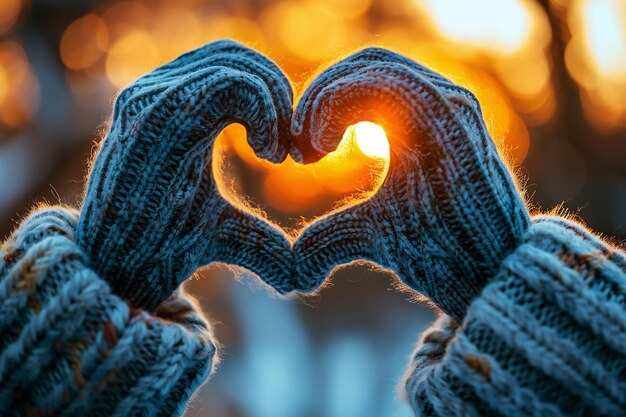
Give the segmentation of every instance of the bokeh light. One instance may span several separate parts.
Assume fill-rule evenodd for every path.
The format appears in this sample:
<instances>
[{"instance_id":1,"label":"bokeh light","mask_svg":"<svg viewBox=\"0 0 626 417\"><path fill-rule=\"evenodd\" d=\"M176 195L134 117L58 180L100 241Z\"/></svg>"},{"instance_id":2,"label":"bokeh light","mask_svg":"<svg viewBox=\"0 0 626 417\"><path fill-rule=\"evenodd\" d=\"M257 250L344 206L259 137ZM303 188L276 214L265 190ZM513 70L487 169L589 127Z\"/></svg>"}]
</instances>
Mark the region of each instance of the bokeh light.
<instances>
[{"instance_id":1,"label":"bokeh light","mask_svg":"<svg viewBox=\"0 0 626 417\"><path fill-rule=\"evenodd\" d=\"M524 47L531 33L534 22L529 9L530 2L518 0L475 0L471 1L457 0L422 0L417 3L427 10L432 18L435 28L444 36L455 42L462 43L474 47L492 50L498 53L512 54Z\"/></svg>"},{"instance_id":2,"label":"bokeh light","mask_svg":"<svg viewBox=\"0 0 626 417\"><path fill-rule=\"evenodd\" d=\"M56 1L0 0L0 234L6 237L18 219L38 201L81 205L87 161L106 131L113 101L118 91L143 74L185 52L215 40L230 37L271 57L292 81L296 104L311 78L342 57L369 45L393 49L440 73L477 95L488 131L525 189L534 214L559 204L584 218L593 229L624 240L626 201L626 2L620 0L99 0L63 2ZM197 393L185 415L189 417L209 416L292 417L316 415L339 416L413 416L411 409L394 395L417 335L435 315L426 308L407 301L408 295L392 291L389 280L370 266L353 266L338 271L321 295L301 300L269 296L257 282L237 272L237 281L225 266L222 277L213 266L188 283L212 321L223 352L218 374ZM306 167L288 158L279 166L257 157L247 143L245 129L237 124L227 127L217 139L214 164L223 194L276 222L291 236L312 219L335 208L369 198L383 182L389 166L389 145L381 128L364 121L348 128L336 151ZM393 145L392 126L384 126Z\"/></svg>"},{"instance_id":3,"label":"bokeh light","mask_svg":"<svg viewBox=\"0 0 626 417\"><path fill-rule=\"evenodd\" d=\"M522 165L532 147L529 130L548 124L558 110L553 81L553 63L550 49L553 29L545 10L534 0L396 0L389 1L355 0L340 2L329 0L266 1L260 0L235 4L188 0L174 2L163 0L111 0L103 2L67 25L59 44L59 56L67 70L67 79L77 104L84 109L94 109L108 86L109 97L141 75L187 51L217 39L230 38L251 46L267 54L279 64L292 81L298 98L313 74L357 48L373 45L391 48L409 56L472 91L480 101L487 127L502 154L513 168ZM624 3L619 0L550 0L551 7L566 16L571 36L565 55L568 70L579 84L585 113L594 126L601 130L626 127L626 44ZM249 197L259 205L294 214L323 201L341 201L348 196L375 189L376 172L368 173L371 164L363 161L387 155L387 142L379 144L357 126L356 142L347 140L333 156L329 156L316 168L304 168L289 160L278 169L255 157L244 140L231 140L228 157L234 157L262 178L261 194ZM32 76L27 59L20 57L10 65L6 59L0 65L0 97L4 109L0 122L9 127L22 126L36 109L36 99L25 100L13 94L17 84L6 79L25 80ZM13 25L24 5L18 0L6 0L0 8L6 21ZM226 137L244 137L235 127ZM19 76L8 79L8 70Z\"/></svg>"},{"instance_id":4,"label":"bokeh light","mask_svg":"<svg viewBox=\"0 0 626 417\"><path fill-rule=\"evenodd\" d=\"M37 81L32 72L26 55L22 47L17 42L9 41L4 42L0 42L0 124L12 129L16 129L27 123L36 110L39 99L39 91Z\"/></svg>"},{"instance_id":5,"label":"bokeh light","mask_svg":"<svg viewBox=\"0 0 626 417\"><path fill-rule=\"evenodd\" d=\"M139 30L134 30L117 39L111 47L106 60L106 72L110 80L116 87L121 88L129 84L137 78L155 68L160 61L159 51L156 43L149 33Z\"/></svg>"},{"instance_id":6,"label":"bokeh light","mask_svg":"<svg viewBox=\"0 0 626 417\"><path fill-rule=\"evenodd\" d=\"M350 29L342 19L317 2L308 1L303 3L293 2L281 2L270 8L265 12L262 19L268 29L273 28L270 32L275 35L279 44L289 53L306 61L317 62L329 58L346 44ZM324 21L325 30L319 31L319 25Z\"/></svg>"},{"instance_id":7,"label":"bokeh light","mask_svg":"<svg viewBox=\"0 0 626 417\"><path fill-rule=\"evenodd\" d=\"M102 18L93 14L88 14L76 20L70 25L66 29L61 39L60 46L60 56L63 62L69 69L76 70L86 69L95 64L108 48L109 36L107 26Z\"/></svg>"},{"instance_id":8,"label":"bokeh light","mask_svg":"<svg viewBox=\"0 0 626 417\"><path fill-rule=\"evenodd\" d=\"M572 36L567 46L565 57L568 70L572 76L581 85L581 95L586 117L599 130L610 130L626 126L626 2L619 0L575 0L569 10L568 21Z\"/></svg>"},{"instance_id":9,"label":"bokeh light","mask_svg":"<svg viewBox=\"0 0 626 417\"><path fill-rule=\"evenodd\" d=\"M21 0L2 0L0 3L0 34L7 31L13 27L17 20L19 16L22 7Z\"/></svg>"},{"instance_id":10,"label":"bokeh light","mask_svg":"<svg viewBox=\"0 0 626 417\"><path fill-rule=\"evenodd\" d=\"M297 92L301 92L313 73L356 48L371 45L390 47L408 55L474 92L481 102L487 126L503 155L516 167L523 162L530 146L527 126L547 123L554 113L554 95L550 80L551 68L546 50L551 37L547 19L541 10L530 0L482 0L470 3L457 0L394 0L411 20L378 27L368 22L368 14L377 7L385 7L370 0L351 0L343 2L303 0L266 2L254 20L246 7L212 7L202 1L126 0L112 2L77 19L66 30L60 44L61 59L73 73L70 79L79 103L89 104L80 75L91 79L100 72L115 89L120 89L144 73L188 50L213 40L228 37L255 47L276 60L295 84ZM347 144L353 148L348 152L341 147L333 156L329 156L316 168L304 168L289 160L278 169L255 157L244 140L234 140L230 146L247 169L263 176L263 195L250 196L251 200L286 213L297 213L320 201L341 201L348 196L376 188L375 175L367 172L371 167L358 158L373 159L387 156L388 142L380 145L365 132ZM241 132L234 134L225 133L226 137L242 137ZM340 164L336 163L339 154L344 155ZM347 153L355 160L347 162Z\"/></svg>"}]
</instances>

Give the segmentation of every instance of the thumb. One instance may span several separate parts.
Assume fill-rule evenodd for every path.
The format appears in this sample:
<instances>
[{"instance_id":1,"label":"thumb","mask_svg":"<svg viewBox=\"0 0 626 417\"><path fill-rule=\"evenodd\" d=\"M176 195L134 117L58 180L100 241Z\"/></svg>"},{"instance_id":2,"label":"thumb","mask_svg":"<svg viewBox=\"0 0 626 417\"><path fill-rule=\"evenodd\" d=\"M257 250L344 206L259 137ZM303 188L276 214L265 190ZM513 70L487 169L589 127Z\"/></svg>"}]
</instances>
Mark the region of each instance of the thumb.
<instances>
[{"instance_id":1,"label":"thumb","mask_svg":"<svg viewBox=\"0 0 626 417\"><path fill-rule=\"evenodd\" d=\"M320 286L335 267L357 260L365 260L381 263L385 256L377 228L374 224L371 213L366 203L361 203L318 219L304 230L294 244L293 249L295 260L294 274L295 286L298 291L309 292L313 291Z\"/></svg>"},{"instance_id":2,"label":"thumb","mask_svg":"<svg viewBox=\"0 0 626 417\"><path fill-rule=\"evenodd\" d=\"M293 255L290 242L284 234L275 226L266 221L227 203L218 220L216 228L212 231L213 241L206 264L212 261L236 265L246 268L258 276L267 284L283 295L295 289L293 281Z\"/></svg>"},{"instance_id":3,"label":"thumb","mask_svg":"<svg viewBox=\"0 0 626 417\"><path fill-rule=\"evenodd\" d=\"M114 292L137 305L149 309L155 308L192 272L201 265L212 235L205 232L216 226L225 204L214 194L211 168L213 141L224 127L234 121L244 122L249 132L248 141L258 156L275 161L283 160L287 150L280 140L277 111L266 83L260 76L235 69L217 66L204 68L175 81L148 106L140 111L130 128L123 133L111 130L93 166L77 233L77 242L88 254L94 268L107 279Z\"/></svg>"}]
</instances>

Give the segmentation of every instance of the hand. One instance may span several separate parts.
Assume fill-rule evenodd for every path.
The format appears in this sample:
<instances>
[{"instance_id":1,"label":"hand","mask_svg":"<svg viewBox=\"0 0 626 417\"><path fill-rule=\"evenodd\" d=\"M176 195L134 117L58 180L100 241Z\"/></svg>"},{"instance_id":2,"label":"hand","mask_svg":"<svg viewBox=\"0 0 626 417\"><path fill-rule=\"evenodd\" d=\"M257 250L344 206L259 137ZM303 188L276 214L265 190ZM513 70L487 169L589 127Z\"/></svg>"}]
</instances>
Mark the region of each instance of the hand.
<instances>
[{"instance_id":1,"label":"hand","mask_svg":"<svg viewBox=\"0 0 626 417\"><path fill-rule=\"evenodd\" d=\"M317 287L335 266L358 259L370 260L396 272L403 282L429 298L445 312L458 320L462 318L469 303L494 274L503 258L514 248L531 221L525 206L485 127L478 102L471 93L407 58L382 49L372 48L362 51L336 64L321 74L309 87L300 100L292 121L292 132L298 152L293 152L294 158L307 162L313 162L336 148L347 126L365 120L383 125L390 140L391 155L389 172L378 192L367 201L333 213L317 221L304 231L294 245L298 288L311 290Z\"/></svg>"},{"instance_id":2,"label":"hand","mask_svg":"<svg viewBox=\"0 0 626 417\"><path fill-rule=\"evenodd\" d=\"M256 52L230 41L219 41L190 52L144 76L122 91L116 100L111 126L92 168L76 238L91 260L93 268L107 279L116 293L139 307L153 309L169 296L175 288L197 268L214 261L240 265L256 273L282 293L293 289L289 282L293 263L290 243L284 235L270 224L233 206L221 196L215 184L211 162L214 138L230 123L238 122L246 127L250 145L258 156L277 163L285 159L290 144L289 127L292 110L292 92L289 82L275 64Z\"/></svg>"}]
</instances>

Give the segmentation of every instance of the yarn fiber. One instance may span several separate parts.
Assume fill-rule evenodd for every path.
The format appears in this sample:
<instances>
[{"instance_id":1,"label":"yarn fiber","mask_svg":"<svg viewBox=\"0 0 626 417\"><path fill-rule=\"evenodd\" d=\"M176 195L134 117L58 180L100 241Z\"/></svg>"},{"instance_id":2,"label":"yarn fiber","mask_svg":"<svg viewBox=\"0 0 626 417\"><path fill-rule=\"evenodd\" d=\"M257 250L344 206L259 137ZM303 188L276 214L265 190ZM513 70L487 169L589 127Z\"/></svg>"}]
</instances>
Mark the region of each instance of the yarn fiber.
<instances>
[{"instance_id":1,"label":"yarn fiber","mask_svg":"<svg viewBox=\"0 0 626 417\"><path fill-rule=\"evenodd\" d=\"M44 416L168 417L182 415L186 402L197 387L208 377L215 353L210 329L192 300L181 291L173 294L151 314L133 307L112 293L108 284L90 268L85 254L74 240L79 214L71 209L55 207L38 211L27 218L0 249L0 415L9 417Z\"/></svg>"},{"instance_id":2,"label":"yarn fiber","mask_svg":"<svg viewBox=\"0 0 626 417\"><path fill-rule=\"evenodd\" d=\"M288 130L292 108L290 83L275 64L255 51L230 41L217 41L192 51L140 78L120 93L115 102L111 127L93 164L75 240L88 256L91 267L107 280L115 293L139 307L153 309L198 268L215 261L245 267L268 281L271 286L284 293L294 289L290 281L293 262L290 243L281 231L267 222L232 205L219 193L212 172L212 144L224 126L234 122L242 123L248 131L248 142L258 156L277 163L285 159L291 143Z\"/></svg>"},{"instance_id":3,"label":"yarn fiber","mask_svg":"<svg viewBox=\"0 0 626 417\"><path fill-rule=\"evenodd\" d=\"M218 260L250 269L280 293L315 290L336 265L366 258L396 272L401 280L433 301L446 314L423 338L412 359L405 385L412 408L420 416L626 416L626 256L570 221L553 217L531 218L485 127L478 102L471 93L407 58L382 49L368 48L328 68L308 87L292 117L292 92L288 81L275 64L258 53L233 42L220 41L192 51L146 75L121 92L116 101L111 126L93 165L81 213L62 207L39 210L26 219L0 250L0 416L178 416L195 388L209 375L215 354L210 328L190 298L176 288L198 267ZM305 229L293 245L279 229L223 199L211 171L214 137L229 123L240 122L247 128L249 144L259 156L279 163L289 153L300 162L312 162L335 148L348 125L365 119L384 125L392 143L389 173L377 194L367 201L322 218Z\"/></svg>"},{"instance_id":4,"label":"yarn fiber","mask_svg":"<svg viewBox=\"0 0 626 417\"><path fill-rule=\"evenodd\" d=\"M313 81L300 100L292 120L293 140L299 152L293 152L294 158L307 162L313 161L336 148L347 126L365 120L381 124L387 132L391 153L389 171L380 189L368 200L320 219L304 230L294 246L298 275L297 288L316 288L335 266L357 259L367 259L396 272L402 281L434 302L442 310L460 322L470 303L495 274L501 262L519 243L530 222L530 218L524 203L485 126L477 99L468 91L452 83L436 73L401 55L379 48L367 48L331 66Z\"/></svg>"},{"instance_id":5,"label":"yarn fiber","mask_svg":"<svg viewBox=\"0 0 626 417\"><path fill-rule=\"evenodd\" d=\"M548 217L535 219L517 249L506 258L494 278L471 304L463 323L459 324L449 317L442 317L423 337L414 355L406 381L407 397L418 416L535 416L539 417L584 416L626 416L626 258L624 254L608 246L575 223L562 219Z\"/></svg>"},{"instance_id":6,"label":"yarn fiber","mask_svg":"<svg viewBox=\"0 0 626 417\"><path fill-rule=\"evenodd\" d=\"M309 87L298 104L292 122L293 139L299 153L292 154L304 162L313 161L335 149L346 127L363 119L381 124L389 134L391 153L389 172L379 191L367 201L322 218L303 231L293 248L299 270L300 287L318 286L335 266L357 259L369 259L396 272L401 280L434 302L446 314L423 338L414 356L406 383L407 396L417 416L492 416L515 417L536 416L625 416L626 408L626 257L576 224L557 217L530 218L522 198L485 127L478 102L472 94L413 61L389 51L375 48L362 51L325 70Z\"/></svg>"}]
</instances>

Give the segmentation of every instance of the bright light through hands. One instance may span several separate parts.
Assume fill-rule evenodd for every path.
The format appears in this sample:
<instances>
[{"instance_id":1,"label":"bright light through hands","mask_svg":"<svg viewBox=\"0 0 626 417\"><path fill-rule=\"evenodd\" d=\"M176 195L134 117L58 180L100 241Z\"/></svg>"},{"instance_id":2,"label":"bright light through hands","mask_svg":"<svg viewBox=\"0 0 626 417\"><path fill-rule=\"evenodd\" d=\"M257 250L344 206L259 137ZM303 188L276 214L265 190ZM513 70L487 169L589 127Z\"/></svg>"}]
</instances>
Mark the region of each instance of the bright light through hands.
<instances>
[{"instance_id":1,"label":"bright light through hands","mask_svg":"<svg viewBox=\"0 0 626 417\"><path fill-rule=\"evenodd\" d=\"M388 141L384 129L379 125L369 122L359 122L353 126L356 143L361 151L368 156L375 158L389 159L390 155L390 150Z\"/></svg>"}]
</instances>

